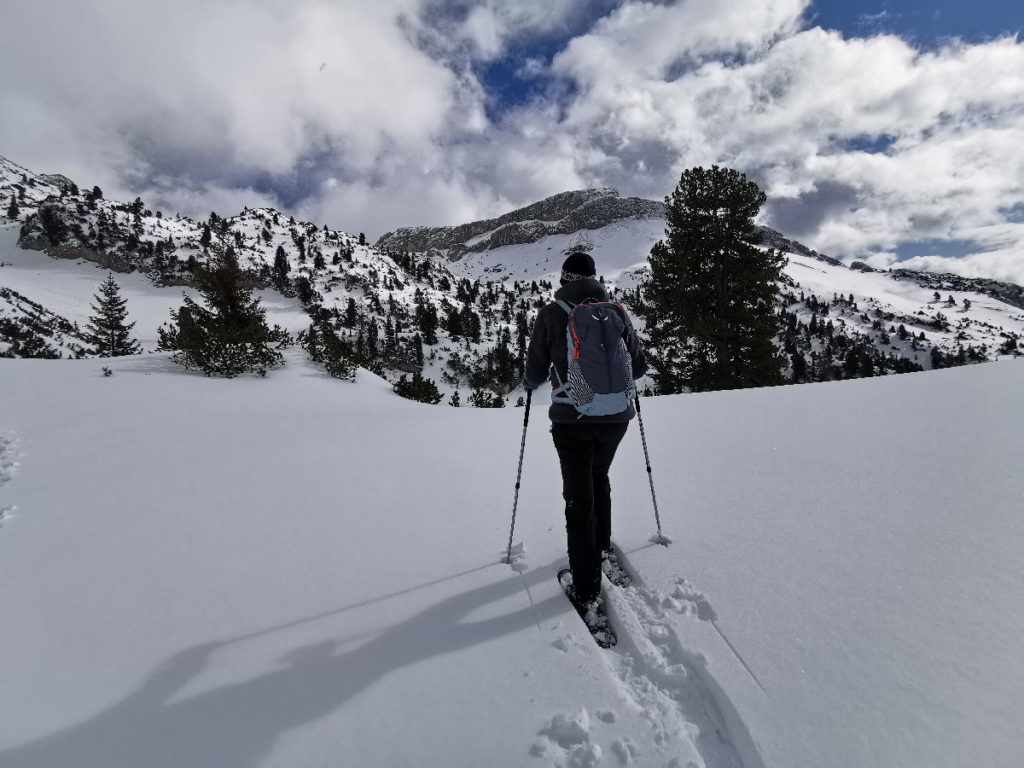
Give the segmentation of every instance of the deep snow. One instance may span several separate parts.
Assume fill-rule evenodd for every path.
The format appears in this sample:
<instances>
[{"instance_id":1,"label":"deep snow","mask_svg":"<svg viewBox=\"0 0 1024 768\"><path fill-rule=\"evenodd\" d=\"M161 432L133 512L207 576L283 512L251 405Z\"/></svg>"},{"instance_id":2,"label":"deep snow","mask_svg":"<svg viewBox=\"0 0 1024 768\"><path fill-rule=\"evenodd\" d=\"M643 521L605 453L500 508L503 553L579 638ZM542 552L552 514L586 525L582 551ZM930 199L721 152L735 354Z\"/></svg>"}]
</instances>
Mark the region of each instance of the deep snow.
<instances>
[{"instance_id":1,"label":"deep snow","mask_svg":"<svg viewBox=\"0 0 1024 768\"><path fill-rule=\"evenodd\" d=\"M608 596L620 646L599 651L554 582L565 557L557 465L539 402L529 429L516 535L526 551L522 574L498 562L507 540L523 411L433 407L402 400L369 373L352 385L330 379L293 354L287 367L265 379L216 380L182 372L159 354L111 361L0 360L0 616L0 763L4 768L109 766L536 765L732 766L1018 766L1024 751L1024 588L1021 460L1024 455L1023 365L1014 361L883 379L647 399L643 409L669 549L647 543L655 526L638 432L634 424L612 469L616 539L638 583Z\"/></svg>"}]
</instances>

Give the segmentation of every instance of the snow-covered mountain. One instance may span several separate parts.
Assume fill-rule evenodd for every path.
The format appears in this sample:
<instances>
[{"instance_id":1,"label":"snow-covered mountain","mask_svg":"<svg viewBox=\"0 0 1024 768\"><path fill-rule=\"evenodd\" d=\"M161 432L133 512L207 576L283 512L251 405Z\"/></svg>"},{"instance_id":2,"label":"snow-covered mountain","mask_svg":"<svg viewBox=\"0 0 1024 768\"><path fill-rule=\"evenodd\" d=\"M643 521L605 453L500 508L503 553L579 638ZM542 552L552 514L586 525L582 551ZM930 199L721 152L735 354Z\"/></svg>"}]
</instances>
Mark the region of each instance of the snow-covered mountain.
<instances>
[{"instance_id":1,"label":"snow-covered mountain","mask_svg":"<svg viewBox=\"0 0 1024 768\"><path fill-rule=\"evenodd\" d=\"M614 189L594 189L562 193L496 218L453 227L399 229L370 246L362 237L290 218L272 209L248 209L233 217L213 215L205 222L149 210L140 198L129 203L107 200L99 189L84 190L60 175L36 175L0 157L0 212L13 215L19 248L81 266L92 264L126 275L143 275L156 289L168 289L167 310L214 244L232 246L267 302L292 306L286 326L298 332L313 321L330 323L378 372L392 379L418 370L450 393L504 392L519 379L521 354L535 310L545 300L569 245L582 243L592 248L601 273L614 294L627 303L645 272L650 247L664 234L663 203L619 196ZM791 381L816 381L950 366L1015 354L1024 331L1024 290L1002 283L904 271L876 272L859 263L848 266L762 227L764 245L784 249L789 259L779 305L787 329L780 341L789 356ZM79 330L89 314L70 310L60 298L45 300L45 269L36 279L26 276L31 265L8 248L0 283L0 355L78 356L86 352ZM71 302L87 306L89 293Z\"/></svg>"},{"instance_id":2,"label":"snow-covered mountain","mask_svg":"<svg viewBox=\"0 0 1024 768\"><path fill-rule=\"evenodd\" d=\"M848 266L766 227L760 227L763 244L784 251L789 259L780 293L780 309L789 322L783 344L791 358L802 354L811 379L847 377L851 351L872 357L874 373L947 366L992 359L1015 352L1024 334L1024 287L995 281L901 270L879 272L856 260ZM558 195L495 219L453 227L403 229L383 236L377 246L449 259L452 271L473 279L512 280L552 279L557 275L564 249L581 240L589 246L603 276L622 292L635 287L645 274L650 247L664 236L664 204L636 198L620 198L614 189L595 189Z\"/></svg>"},{"instance_id":3,"label":"snow-covered mountain","mask_svg":"<svg viewBox=\"0 0 1024 768\"><path fill-rule=\"evenodd\" d=\"M81 190L73 183L58 185L0 158L0 199L5 213L12 197L19 210L6 226L19 234L0 235L8 244L0 273L0 287L15 283L24 300L44 304L32 294L47 293L45 269L36 279L25 277L33 266L23 253L31 250L40 264L54 259L81 267L91 264L125 275L144 274L156 289L168 289L168 310L183 287L190 285L192 270L207 259L212 245L232 246L257 287L287 300L307 316L305 326L314 320L333 324L342 337L393 379L417 369L449 391L504 391L518 379L513 343L521 347L527 331L527 315L551 286L542 283L508 284L459 278L441 260L412 257L370 246L363 238L291 218L271 209L248 209L228 219L214 214L205 223L149 210L139 198L130 203L107 200L99 189ZM0 355L43 350L46 356L81 354L77 332L89 315L78 311L59 334L25 317L25 312L9 298L0 297L0 329L9 329L0 339ZM58 316L68 312L67 301L57 300L44 306ZM33 345L16 345L7 337L35 335ZM79 308L91 294L76 294L70 303Z\"/></svg>"}]
</instances>

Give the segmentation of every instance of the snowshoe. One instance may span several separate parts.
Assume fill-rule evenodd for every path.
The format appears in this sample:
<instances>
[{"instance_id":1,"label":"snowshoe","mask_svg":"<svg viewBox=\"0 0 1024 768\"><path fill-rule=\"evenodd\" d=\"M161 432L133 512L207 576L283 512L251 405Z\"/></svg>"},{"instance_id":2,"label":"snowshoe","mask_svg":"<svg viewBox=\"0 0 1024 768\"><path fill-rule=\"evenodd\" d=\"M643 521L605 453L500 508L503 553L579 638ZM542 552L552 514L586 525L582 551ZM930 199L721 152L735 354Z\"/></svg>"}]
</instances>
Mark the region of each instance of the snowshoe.
<instances>
[{"instance_id":1,"label":"snowshoe","mask_svg":"<svg viewBox=\"0 0 1024 768\"><path fill-rule=\"evenodd\" d=\"M567 568L559 571L558 576L558 582L584 622L595 641L601 648L609 648L617 644L617 638L610 626L609 620L603 605L603 599L599 597L591 601L583 602L577 598L572 582L571 570Z\"/></svg>"},{"instance_id":2,"label":"snowshoe","mask_svg":"<svg viewBox=\"0 0 1024 768\"><path fill-rule=\"evenodd\" d=\"M618 554L614 547L610 547L602 551L602 558L601 567L603 573L613 585L623 588L631 585L631 578L619 559Z\"/></svg>"}]
</instances>

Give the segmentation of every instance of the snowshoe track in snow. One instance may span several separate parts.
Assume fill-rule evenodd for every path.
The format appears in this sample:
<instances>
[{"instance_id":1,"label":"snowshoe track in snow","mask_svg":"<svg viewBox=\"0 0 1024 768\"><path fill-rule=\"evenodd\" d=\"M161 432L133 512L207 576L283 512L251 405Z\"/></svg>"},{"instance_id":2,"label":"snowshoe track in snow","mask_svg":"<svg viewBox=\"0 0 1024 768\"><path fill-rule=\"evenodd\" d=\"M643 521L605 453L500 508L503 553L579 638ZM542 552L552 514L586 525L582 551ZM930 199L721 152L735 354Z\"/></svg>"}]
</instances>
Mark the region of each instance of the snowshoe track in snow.
<instances>
[{"instance_id":1,"label":"snowshoe track in snow","mask_svg":"<svg viewBox=\"0 0 1024 768\"><path fill-rule=\"evenodd\" d=\"M684 650L666 615L666 610L688 613L701 620L715 616L706 598L688 585L677 584L678 596L670 596L644 585L620 554L622 566L630 577L630 586L617 588L607 585L608 611L619 634L619 645L607 658L626 695L641 711L653 730L656 750L666 766L713 768L742 768L743 764L730 742L724 720L698 669L703 661ZM651 764L649 754L642 763Z\"/></svg>"},{"instance_id":2,"label":"snowshoe track in snow","mask_svg":"<svg viewBox=\"0 0 1024 768\"><path fill-rule=\"evenodd\" d=\"M731 742L724 719L702 674L703 658L685 651L671 624L670 614L680 614L697 620L713 622L717 617L706 597L683 579L678 580L671 595L646 587L619 552L619 562L627 586L604 585L605 606L619 640L617 646L599 651L599 657L617 682L624 699L652 729L649 743L625 737L615 740L603 750L596 738L603 724L616 723L616 713L599 710L594 718L586 709L555 715L540 731L529 753L553 768L591 768L602 765L639 766L664 766L668 768L753 768L761 763L745 766ZM566 654L589 646L574 633L558 638L552 645Z\"/></svg>"},{"instance_id":3,"label":"snowshoe track in snow","mask_svg":"<svg viewBox=\"0 0 1024 768\"><path fill-rule=\"evenodd\" d=\"M20 456L17 450L17 438L11 433L0 433L0 488L12 479L18 464L17 460ZM14 505L0 505L0 529L4 526L5 522L11 519L16 508Z\"/></svg>"},{"instance_id":4,"label":"snowshoe track in snow","mask_svg":"<svg viewBox=\"0 0 1024 768\"><path fill-rule=\"evenodd\" d=\"M17 440L15 435L11 433L0 433L0 488L12 479L18 464L17 460L19 457L17 449Z\"/></svg>"}]
</instances>

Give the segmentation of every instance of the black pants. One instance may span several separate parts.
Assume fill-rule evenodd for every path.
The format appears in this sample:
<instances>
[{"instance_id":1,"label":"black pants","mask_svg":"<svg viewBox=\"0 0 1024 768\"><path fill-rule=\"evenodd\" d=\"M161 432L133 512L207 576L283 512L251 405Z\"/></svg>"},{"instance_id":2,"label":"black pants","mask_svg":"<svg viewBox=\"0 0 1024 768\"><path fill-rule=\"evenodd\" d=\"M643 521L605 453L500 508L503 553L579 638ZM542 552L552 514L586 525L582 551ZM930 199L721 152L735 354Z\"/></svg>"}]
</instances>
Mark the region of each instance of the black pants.
<instances>
[{"instance_id":1,"label":"black pants","mask_svg":"<svg viewBox=\"0 0 1024 768\"><path fill-rule=\"evenodd\" d=\"M560 462L563 483L569 563L576 593L583 601L595 598L600 593L601 579L601 550L610 547L611 527L611 504L608 472L618 446L627 431L628 423L566 424L554 423L551 431Z\"/></svg>"}]
</instances>

